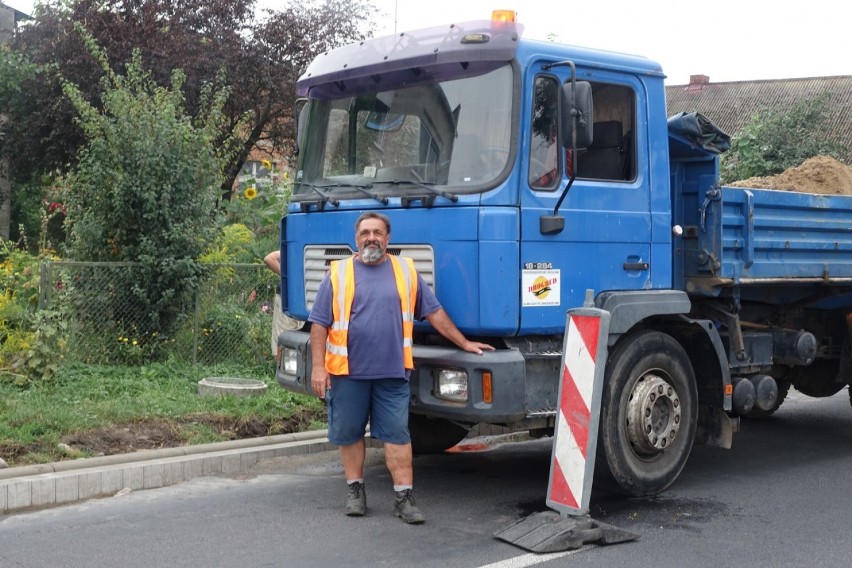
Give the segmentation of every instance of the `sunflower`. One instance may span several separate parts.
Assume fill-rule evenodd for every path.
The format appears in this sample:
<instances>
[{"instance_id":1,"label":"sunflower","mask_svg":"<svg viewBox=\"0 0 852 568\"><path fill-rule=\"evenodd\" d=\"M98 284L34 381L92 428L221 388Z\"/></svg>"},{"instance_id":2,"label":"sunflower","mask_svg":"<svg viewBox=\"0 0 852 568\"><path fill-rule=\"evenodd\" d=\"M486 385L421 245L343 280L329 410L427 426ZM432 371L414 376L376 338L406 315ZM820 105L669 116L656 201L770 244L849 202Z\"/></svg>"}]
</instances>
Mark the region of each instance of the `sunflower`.
<instances>
[{"instance_id":1,"label":"sunflower","mask_svg":"<svg viewBox=\"0 0 852 568\"><path fill-rule=\"evenodd\" d=\"M270 160L262 160L261 163L264 168L270 172L273 168L272 164Z\"/></svg>"},{"instance_id":2,"label":"sunflower","mask_svg":"<svg viewBox=\"0 0 852 568\"><path fill-rule=\"evenodd\" d=\"M244 191L244 197L249 200L253 200L257 195L258 194L257 189L253 186L248 186Z\"/></svg>"}]
</instances>

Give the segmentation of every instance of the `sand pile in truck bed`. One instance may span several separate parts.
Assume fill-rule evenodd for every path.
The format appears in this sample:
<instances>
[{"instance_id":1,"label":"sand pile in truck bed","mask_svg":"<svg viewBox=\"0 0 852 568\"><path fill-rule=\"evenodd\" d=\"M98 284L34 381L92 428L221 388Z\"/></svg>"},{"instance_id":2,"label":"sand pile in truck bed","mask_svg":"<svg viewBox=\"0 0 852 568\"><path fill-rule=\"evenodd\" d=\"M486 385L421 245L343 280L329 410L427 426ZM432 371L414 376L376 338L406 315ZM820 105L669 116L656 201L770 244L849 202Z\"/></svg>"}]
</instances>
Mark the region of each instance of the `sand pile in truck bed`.
<instances>
[{"instance_id":1,"label":"sand pile in truck bed","mask_svg":"<svg viewBox=\"0 0 852 568\"><path fill-rule=\"evenodd\" d=\"M852 195L852 167L847 166L833 158L824 156L817 156L806 160L799 166L790 168L775 176L761 177L756 177L734 182L726 185L735 187L774 189L806 193L840 195Z\"/></svg>"}]
</instances>

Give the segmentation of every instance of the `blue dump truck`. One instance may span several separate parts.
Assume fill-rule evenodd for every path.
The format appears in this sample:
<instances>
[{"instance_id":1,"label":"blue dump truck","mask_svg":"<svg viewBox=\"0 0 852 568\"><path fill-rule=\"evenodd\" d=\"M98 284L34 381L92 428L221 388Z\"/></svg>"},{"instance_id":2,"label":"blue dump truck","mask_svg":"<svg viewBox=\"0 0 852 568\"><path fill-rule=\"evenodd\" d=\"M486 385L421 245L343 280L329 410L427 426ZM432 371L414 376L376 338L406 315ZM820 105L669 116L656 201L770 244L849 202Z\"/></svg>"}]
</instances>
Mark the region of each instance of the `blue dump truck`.
<instances>
[{"instance_id":1,"label":"blue dump truck","mask_svg":"<svg viewBox=\"0 0 852 568\"><path fill-rule=\"evenodd\" d=\"M719 186L719 152L726 138L700 115L667 118L663 71L657 63L641 57L522 38L522 25L499 15L492 20L449 25L363 41L318 56L297 83L297 92L308 100L298 120L298 162L291 202L281 224L283 310L298 319L306 319L329 263L354 253L354 221L365 210L380 211L392 220L390 253L410 257L460 329L470 338L494 344L497 351L476 357L449 345L423 321L416 326L415 369L411 377L410 427L415 452L441 451L459 442L474 424L491 424L542 436L554 433L566 310L584 305L590 289L595 306L610 313L596 462L596 481L627 495L660 493L678 477L694 443L729 447L742 418L774 413L792 387L814 398L832 396L852 381L852 197ZM310 352L308 328L280 335L277 381L287 389L310 393Z\"/></svg>"}]
</instances>

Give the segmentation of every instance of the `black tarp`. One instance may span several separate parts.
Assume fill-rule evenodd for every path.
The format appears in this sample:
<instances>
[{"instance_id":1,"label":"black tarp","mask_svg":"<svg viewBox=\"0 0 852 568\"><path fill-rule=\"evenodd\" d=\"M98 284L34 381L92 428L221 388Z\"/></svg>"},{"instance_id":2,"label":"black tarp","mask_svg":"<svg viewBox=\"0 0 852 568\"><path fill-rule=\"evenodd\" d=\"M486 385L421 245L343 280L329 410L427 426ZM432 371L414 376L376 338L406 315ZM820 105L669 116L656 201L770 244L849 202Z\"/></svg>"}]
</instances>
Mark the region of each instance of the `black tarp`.
<instances>
[{"instance_id":1,"label":"black tarp","mask_svg":"<svg viewBox=\"0 0 852 568\"><path fill-rule=\"evenodd\" d=\"M711 152L719 154L731 148L730 136L714 124L705 116L696 112L682 112L668 118L668 128L669 132L677 134L704 149Z\"/></svg>"}]
</instances>

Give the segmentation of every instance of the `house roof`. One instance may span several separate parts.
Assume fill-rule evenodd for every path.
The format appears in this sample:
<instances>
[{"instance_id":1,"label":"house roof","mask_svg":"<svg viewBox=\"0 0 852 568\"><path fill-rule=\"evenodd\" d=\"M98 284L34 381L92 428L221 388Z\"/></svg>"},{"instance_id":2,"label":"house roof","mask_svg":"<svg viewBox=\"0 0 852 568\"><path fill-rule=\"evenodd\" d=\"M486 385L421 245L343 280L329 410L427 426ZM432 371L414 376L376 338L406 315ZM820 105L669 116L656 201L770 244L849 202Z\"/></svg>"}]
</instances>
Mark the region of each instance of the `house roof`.
<instances>
[{"instance_id":1,"label":"house roof","mask_svg":"<svg viewBox=\"0 0 852 568\"><path fill-rule=\"evenodd\" d=\"M755 114L768 108L783 112L792 108L797 101L813 99L825 92L829 92L828 107L828 128L842 140L847 140L847 153L845 157L847 163L852 163L852 75L788 79L712 83L707 75L691 75L689 84L666 86L668 116L681 112L700 112L733 137Z\"/></svg>"},{"instance_id":2,"label":"house roof","mask_svg":"<svg viewBox=\"0 0 852 568\"><path fill-rule=\"evenodd\" d=\"M8 10L12 14L14 19L14 23L17 24L18 22L31 19L31 16L14 8L14 7L6 5L2 0L0 0L0 9L4 10Z\"/></svg>"}]
</instances>

